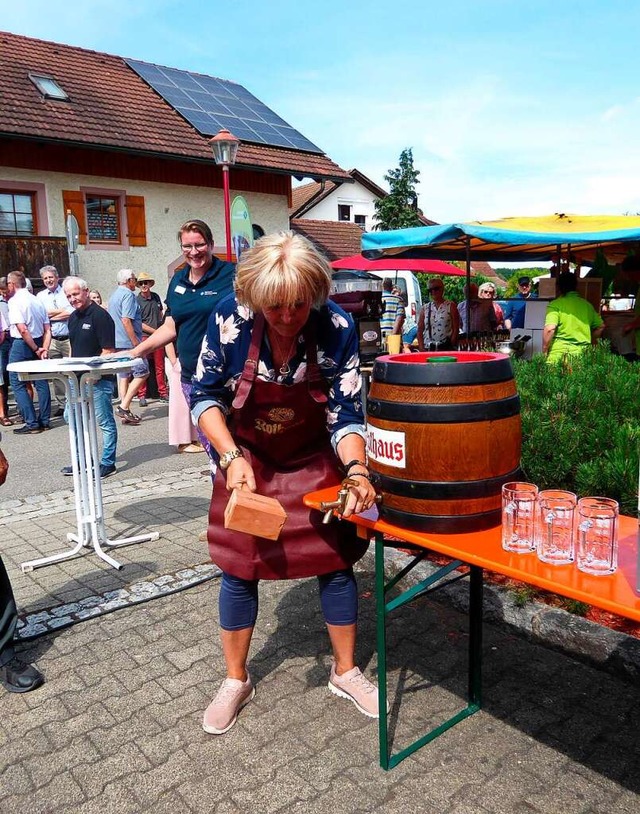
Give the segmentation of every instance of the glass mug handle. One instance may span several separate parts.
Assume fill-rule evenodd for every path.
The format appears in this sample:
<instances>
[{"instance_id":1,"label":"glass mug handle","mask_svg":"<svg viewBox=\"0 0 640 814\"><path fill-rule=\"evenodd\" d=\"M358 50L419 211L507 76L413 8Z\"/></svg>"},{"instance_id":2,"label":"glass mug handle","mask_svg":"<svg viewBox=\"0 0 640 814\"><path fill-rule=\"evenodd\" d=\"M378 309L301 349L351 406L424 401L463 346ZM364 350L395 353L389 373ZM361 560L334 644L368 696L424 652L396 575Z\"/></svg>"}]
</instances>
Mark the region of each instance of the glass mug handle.
<instances>
[{"instance_id":1,"label":"glass mug handle","mask_svg":"<svg viewBox=\"0 0 640 814\"><path fill-rule=\"evenodd\" d=\"M581 541L583 546L586 545L586 541L587 531L593 527L593 523L589 518L579 524L578 529L582 535L582 539Z\"/></svg>"},{"instance_id":2,"label":"glass mug handle","mask_svg":"<svg viewBox=\"0 0 640 814\"><path fill-rule=\"evenodd\" d=\"M549 511L545 517L545 522L547 525L547 541L549 546L552 547L553 543L553 521L557 516L555 512Z\"/></svg>"}]
</instances>

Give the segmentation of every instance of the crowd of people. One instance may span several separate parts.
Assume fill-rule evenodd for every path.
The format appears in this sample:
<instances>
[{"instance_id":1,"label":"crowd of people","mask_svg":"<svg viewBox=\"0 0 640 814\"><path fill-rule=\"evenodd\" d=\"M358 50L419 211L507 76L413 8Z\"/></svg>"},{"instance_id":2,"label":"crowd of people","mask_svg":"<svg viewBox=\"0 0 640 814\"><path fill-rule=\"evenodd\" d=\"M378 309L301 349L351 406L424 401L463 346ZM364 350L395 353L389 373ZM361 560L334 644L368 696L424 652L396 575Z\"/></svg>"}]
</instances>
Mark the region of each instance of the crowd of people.
<instances>
[{"instance_id":1,"label":"crowd of people","mask_svg":"<svg viewBox=\"0 0 640 814\"><path fill-rule=\"evenodd\" d=\"M517 282L517 292L502 305L496 301L497 291L495 284L491 280L478 285L472 281L469 288L464 285L464 299L458 303L444 297L444 284L441 278L430 278L427 285L429 300L420 309L416 323L409 326L403 334L404 350L435 351L455 349L464 336L490 335L500 331L511 332L524 329L526 303L539 297L533 290L531 277L521 275ZM605 326L603 319L593 306L577 292L578 276L569 270L557 271L557 297L549 302L545 313L542 340L542 351L551 365L569 357L578 354L602 336ZM631 362L640 358L640 304L636 297L635 316L622 327L622 335L636 332L635 353L625 354Z\"/></svg>"},{"instance_id":2,"label":"crowd of people","mask_svg":"<svg viewBox=\"0 0 640 814\"><path fill-rule=\"evenodd\" d=\"M365 716L379 717L377 690L355 664L358 594L353 567L367 548L349 523L325 524L301 502L302 493L343 481L348 493L343 517L371 508L377 495L367 463L357 332L352 320L330 299L331 269L323 255L306 239L289 231L264 237L242 255L238 268L215 257L212 232L205 222L191 219L179 229L178 239L185 262L170 281L165 303L153 292L154 276L121 269L108 303L79 276L67 276L61 285L56 268L47 265L40 271L44 289L34 297L22 272L12 271L0 283L0 425L11 426L5 368L11 361L126 355L134 361L131 370L118 378L118 402L114 412L114 382L105 377L93 385L96 419L102 434L102 455L95 463L102 479L116 473L117 423L137 427L141 419L129 409L134 397L145 407L151 359L159 400L169 402L169 439L181 450L208 452L213 483L207 540L212 561L220 567L219 620L226 675L204 714L203 729L216 736L227 732L256 693L247 665L258 612L260 580L316 577L333 659L327 682L330 692L352 702ZM471 284L461 304L445 298L442 278L429 279L429 300L418 313L415 336L419 350L452 350L462 334L523 327L526 300L534 296L528 276L519 278L517 296L501 309L494 283ZM602 334L603 321L590 304L576 293L576 276L565 271L558 275L559 296L548 304L542 346L550 364L580 352ZM225 528L223 517L230 492L248 490L281 501L288 521L277 541ZM0 557L0 682L11 692L28 692L43 683L42 673L16 656L13 642L17 613L9 579ZM38 408L31 387L13 371L8 375L23 424L12 431L25 436L49 430L53 397L58 411L65 411L65 395L43 380L34 382ZM383 331L401 335L406 317L402 296L389 279L383 282ZM4 481L8 465L0 450L0 484ZM638 316L629 330L640 327Z\"/></svg>"}]
</instances>

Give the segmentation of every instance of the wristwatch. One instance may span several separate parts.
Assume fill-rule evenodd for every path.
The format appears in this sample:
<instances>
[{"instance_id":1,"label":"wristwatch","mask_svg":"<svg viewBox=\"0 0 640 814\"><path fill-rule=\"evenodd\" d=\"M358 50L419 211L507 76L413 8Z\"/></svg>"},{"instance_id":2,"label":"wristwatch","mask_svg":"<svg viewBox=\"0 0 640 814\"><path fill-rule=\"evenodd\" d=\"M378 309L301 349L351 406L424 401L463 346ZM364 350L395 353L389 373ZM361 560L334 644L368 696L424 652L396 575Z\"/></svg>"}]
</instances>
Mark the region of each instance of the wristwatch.
<instances>
[{"instance_id":1,"label":"wristwatch","mask_svg":"<svg viewBox=\"0 0 640 814\"><path fill-rule=\"evenodd\" d=\"M243 452L239 448L235 448L224 453L220 456L219 461L219 465L220 469L224 471L228 468L232 461L236 459L244 456Z\"/></svg>"}]
</instances>

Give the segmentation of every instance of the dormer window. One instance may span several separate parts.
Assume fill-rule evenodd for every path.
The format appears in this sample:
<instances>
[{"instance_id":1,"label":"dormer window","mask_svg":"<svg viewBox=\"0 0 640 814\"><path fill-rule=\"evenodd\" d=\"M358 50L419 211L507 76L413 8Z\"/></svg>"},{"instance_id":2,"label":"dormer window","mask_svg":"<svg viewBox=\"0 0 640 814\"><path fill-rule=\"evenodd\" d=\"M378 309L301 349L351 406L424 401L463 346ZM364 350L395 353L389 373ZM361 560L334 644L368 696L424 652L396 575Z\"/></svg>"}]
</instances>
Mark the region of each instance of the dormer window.
<instances>
[{"instance_id":1,"label":"dormer window","mask_svg":"<svg viewBox=\"0 0 640 814\"><path fill-rule=\"evenodd\" d=\"M34 84L43 96L45 98L60 100L68 100L69 98L67 94L57 82L51 77L44 75L29 73L29 78Z\"/></svg>"}]
</instances>

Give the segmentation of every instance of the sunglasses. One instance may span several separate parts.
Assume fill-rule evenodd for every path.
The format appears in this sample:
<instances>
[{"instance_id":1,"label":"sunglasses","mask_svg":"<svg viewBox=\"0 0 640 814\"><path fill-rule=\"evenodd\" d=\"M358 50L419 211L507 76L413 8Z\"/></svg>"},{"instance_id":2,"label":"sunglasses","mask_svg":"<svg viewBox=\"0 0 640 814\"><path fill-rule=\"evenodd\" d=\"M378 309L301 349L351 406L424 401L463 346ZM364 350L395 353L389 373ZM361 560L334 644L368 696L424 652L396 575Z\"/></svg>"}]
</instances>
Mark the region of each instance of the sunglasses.
<instances>
[{"instance_id":1,"label":"sunglasses","mask_svg":"<svg viewBox=\"0 0 640 814\"><path fill-rule=\"evenodd\" d=\"M443 290L443 288L439 286L435 287L432 287L428 288L429 293L430 292L439 291Z\"/></svg>"}]
</instances>

